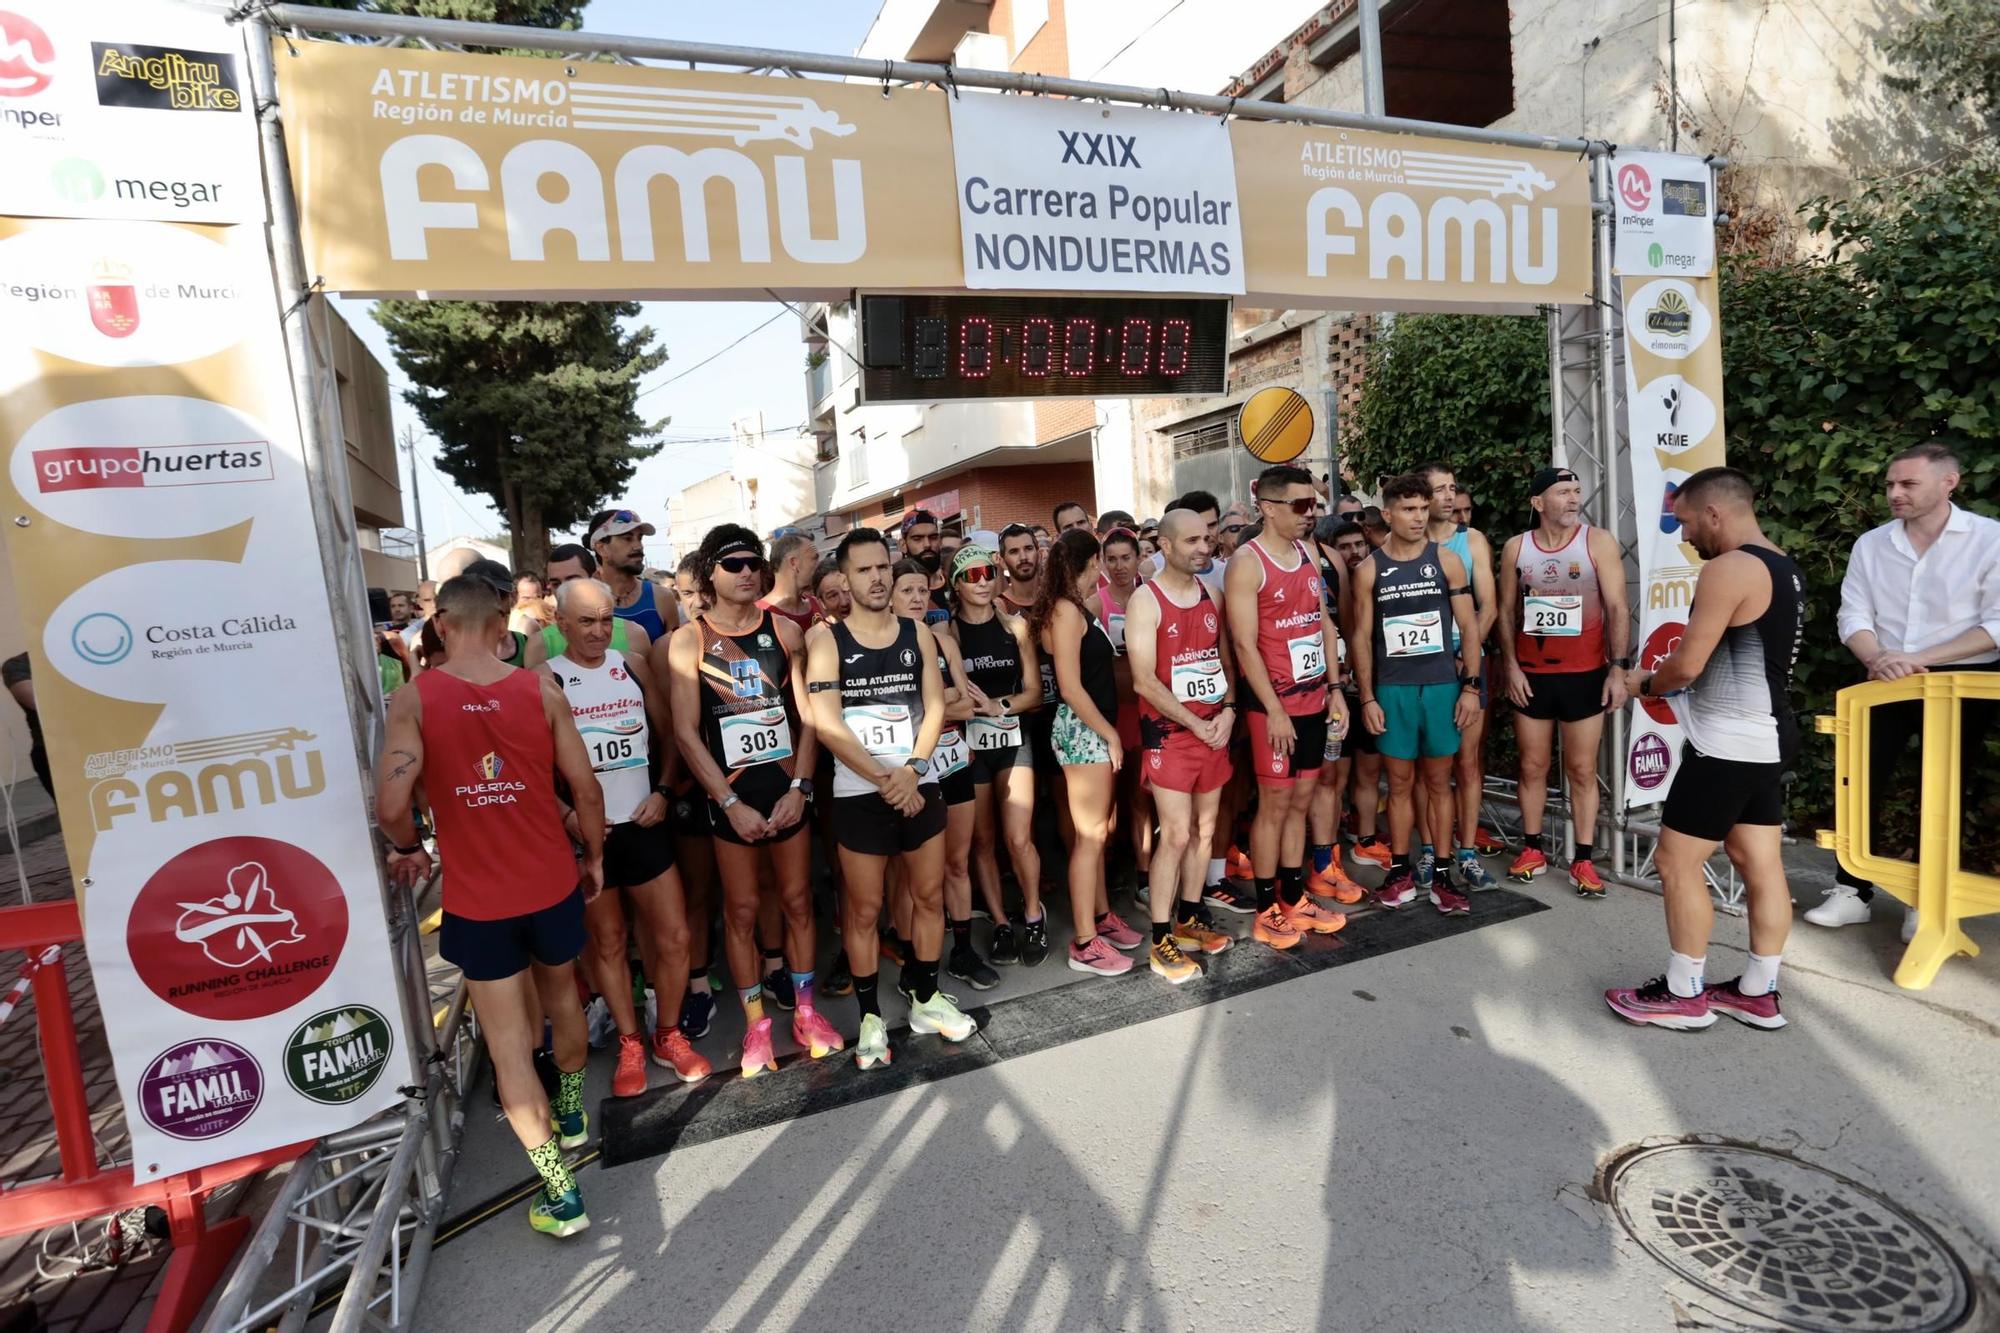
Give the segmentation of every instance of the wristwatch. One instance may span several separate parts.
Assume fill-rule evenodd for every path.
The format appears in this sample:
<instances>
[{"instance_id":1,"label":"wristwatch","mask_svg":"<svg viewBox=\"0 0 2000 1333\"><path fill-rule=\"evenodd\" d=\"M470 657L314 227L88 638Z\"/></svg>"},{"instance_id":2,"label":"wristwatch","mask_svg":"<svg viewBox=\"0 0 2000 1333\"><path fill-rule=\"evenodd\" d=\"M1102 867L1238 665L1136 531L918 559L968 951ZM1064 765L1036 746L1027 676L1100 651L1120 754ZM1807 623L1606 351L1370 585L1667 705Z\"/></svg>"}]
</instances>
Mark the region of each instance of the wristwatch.
<instances>
[{"instance_id":1,"label":"wristwatch","mask_svg":"<svg viewBox=\"0 0 2000 1333\"><path fill-rule=\"evenodd\" d=\"M719 803L719 809L725 812L737 804L741 802L741 797L732 791L725 800Z\"/></svg>"},{"instance_id":2,"label":"wristwatch","mask_svg":"<svg viewBox=\"0 0 2000 1333\"><path fill-rule=\"evenodd\" d=\"M1641 679L1638 689L1640 695L1648 698L1652 697L1652 683L1653 677L1649 674Z\"/></svg>"},{"instance_id":3,"label":"wristwatch","mask_svg":"<svg viewBox=\"0 0 2000 1333\"><path fill-rule=\"evenodd\" d=\"M1634 664L1632 657L1628 656L1615 659L1611 662L1612 666L1622 670L1631 670Z\"/></svg>"},{"instance_id":4,"label":"wristwatch","mask_svg":"<svg viewBox=\"0 0 2000 1333\"><path fill-rule=\"evenodd\" d=\"M425 850L423 845L420 841L414 845L406 846L391 844L390 851L397 855L405 856L414 855Z\"/></svg>"},{"instance_id":5,"label":"wristwatch","mask_svg":"<svg viewBox=\"0 0 2000 1333\"><path fill-rule=\"evenodd\" d=\"M800 792L810 801L814 796L814 785L811 779L803 778L794 778L790 784L790 788Z\"/></svg>"},{"instance_id":6,"label":"wristwatch","mask_svg":"<svg viewBox=\"0 0 2000 1333\"><path fill-rule=\"evenodd\" d=\"M918 757L912 757L906 760L905 766L914 770L920 779L929 777L931 767L930 762L926 759Z\"/></svg>"},{"instance_id":7,"label":"wristwatch","mask_svg":"<svg viewBox=\"0 0 2000 1333\"><path fill-rule=\"evenodd\" d=\"M1002 716L1009 716L1011 712L1011 696L1002 696L998 701Z\"/></svg>"}]
</instances>

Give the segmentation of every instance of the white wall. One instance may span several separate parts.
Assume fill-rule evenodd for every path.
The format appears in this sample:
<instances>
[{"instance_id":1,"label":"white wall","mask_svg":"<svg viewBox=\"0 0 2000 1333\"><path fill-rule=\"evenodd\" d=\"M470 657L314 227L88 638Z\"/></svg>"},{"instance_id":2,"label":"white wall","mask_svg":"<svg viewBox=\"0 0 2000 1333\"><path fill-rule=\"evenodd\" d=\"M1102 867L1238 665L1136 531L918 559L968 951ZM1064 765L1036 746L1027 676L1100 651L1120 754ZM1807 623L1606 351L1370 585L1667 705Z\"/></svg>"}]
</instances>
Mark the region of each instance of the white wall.
<instances>
[{"instance_id":1,"label":"white wall","mask_svg":"<svg viewBox=\"0 0 2000 1333\"><path fill-rule=\"evenodd\" d=\"M1072 77L1211 93L1242 72L1308 20L1318 6L1298 0L1185 0L1175 9L1173 0L1069 0L1064 9Z\"/></svg>"}]
</instances>

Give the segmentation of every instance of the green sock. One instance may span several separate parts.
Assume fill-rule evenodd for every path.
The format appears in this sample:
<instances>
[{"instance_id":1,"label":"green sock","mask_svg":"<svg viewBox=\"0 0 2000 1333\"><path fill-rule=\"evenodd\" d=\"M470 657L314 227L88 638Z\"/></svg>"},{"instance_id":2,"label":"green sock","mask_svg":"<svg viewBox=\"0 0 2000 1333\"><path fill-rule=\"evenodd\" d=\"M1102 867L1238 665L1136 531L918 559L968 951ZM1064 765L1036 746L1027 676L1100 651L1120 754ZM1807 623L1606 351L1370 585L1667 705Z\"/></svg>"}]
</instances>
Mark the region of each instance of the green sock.
<instances>
[{"instance_id":1,"label":"green sock","mask_svg":"<svg viewBox=\"0 0 2000 1333\"><path fill-rule=\"evenodd\" d=\"M527 1149L527 1155L542 1178L549 1198L554 1201L575 1188L574 1179L561 1154L558 1139L554 1136L539 1146Z\"/></svg>"},{"instance_id":2,"label":"green sock","mask_svg":"<svg viewBox=\"0 0 2000 1333\"><path fill-rule=\"evenodd\" d=\"M584 1081L585 1070L579 1069L575 1071L559 1071L557 1092L552 1104L552 1109L557 1117L574 1116L583 1110Z\"/></svg>"}]
</instances>

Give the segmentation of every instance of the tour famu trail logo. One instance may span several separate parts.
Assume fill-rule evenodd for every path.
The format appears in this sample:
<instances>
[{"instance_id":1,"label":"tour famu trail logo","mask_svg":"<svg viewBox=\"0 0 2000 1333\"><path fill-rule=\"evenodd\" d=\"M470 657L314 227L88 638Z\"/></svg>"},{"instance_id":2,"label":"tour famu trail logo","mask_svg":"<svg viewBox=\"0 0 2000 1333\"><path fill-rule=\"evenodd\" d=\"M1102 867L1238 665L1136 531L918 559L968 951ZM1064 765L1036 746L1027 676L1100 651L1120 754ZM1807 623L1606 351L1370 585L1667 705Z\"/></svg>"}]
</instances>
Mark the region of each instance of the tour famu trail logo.
<instances>
[{"instance_id":1,"label":"tour famu trail logo","mask_svg":"<svg viewBox=\"0 0 2000 1333\"><path fill-rule=\"evenodd\" d=\"M487 781L497 780L505 769L504 760L495 752L490 752L477 762L476 769L480 777Z\"/></svg>"},{"instance_id":2,"label":"tour famu trail logo","mask_svg":"<svg viewBox=\"0 0 2000 1333\"><path fill-rule=\"evenodd\" d=\"M1657 304L1646 315L1646 326L1649 331L1678 337L1687 335L1692 325L1692 313L1690 305L1683 295L1670 287L1661 296Z\"/></svg>"},{"instance_id":3,"label":"tour famu trail logo","mask_svg":"<svg viewBox=\"0 0 2000 1333\"><path fill-rule=\"evenodd\" d=\"M137 1099L146 1122L161 1133L184 1140L209 1139L229 1132L247 1120L262 1100L263 1078L261 1068L249 1052L233 1043L216 1037L172 1046L154 1059L140 1079Z\"/></svg>"},{"instance_id":4,"label":"tour famu trail logo","mask_svg":"<svg viewBox=\"0 0 2000 1333\"><path fill-rule=\"evenodd\" d=\"M379 1079L393 1048L393 1032L382 1014L366 1006L354 1005L315 1014L295 1029L285 1046L284 1063L288 1082L300 1095L325 1104L340 1104L354 1100L367 1092Z\"/></svg>"},{"instance_id":5,"label":"tour famu trail logo","mask_svg":"<svg viewBox=\"0 0 2000 1333\"><path fill-rule=\"evenodd\" d=\"M23 97L38 94L49 86L53 77L54 48L46 33L34 22L16 13L0 9L0 97Z\"/></svg>"},{"instance_id":6,"label":"tour famu trail logo","mask_svg":"<svg viewBox=\"0 0 2000 1333\"><path fill-rule=\"evenodd\" d=\"M107 337L124 338L136 331L140 323L137 293L129 267L115 260L101 259L92 268L90 281L86 288L86 296L93 325Z\"/></svg>"}]
</instances>

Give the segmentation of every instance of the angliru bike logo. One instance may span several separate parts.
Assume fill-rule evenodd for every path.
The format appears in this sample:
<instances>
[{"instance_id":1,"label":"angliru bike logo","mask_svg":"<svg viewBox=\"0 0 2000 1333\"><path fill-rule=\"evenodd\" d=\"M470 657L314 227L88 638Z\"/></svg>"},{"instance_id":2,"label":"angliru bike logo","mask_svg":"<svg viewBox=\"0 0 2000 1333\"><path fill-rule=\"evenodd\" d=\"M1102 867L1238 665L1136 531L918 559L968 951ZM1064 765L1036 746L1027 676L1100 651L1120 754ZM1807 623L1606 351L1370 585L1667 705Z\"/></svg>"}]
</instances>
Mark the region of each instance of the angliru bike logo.
<instances>
[{"instance_id":1,"label":"angliru bike logo","mask_svg":"<svg viewBox=\"0 0 2000 1333\"><path fill-rule=\"evenodd\" d=\"M355 1100L375 1086L393 1050L393 1031L383 1015L366 1006L352 1005L317 1013L298 1026L287 1040L283 1057L286 1076L293 1090L316 1102L335 1105Z\"/></svg>"}]
</instances>

